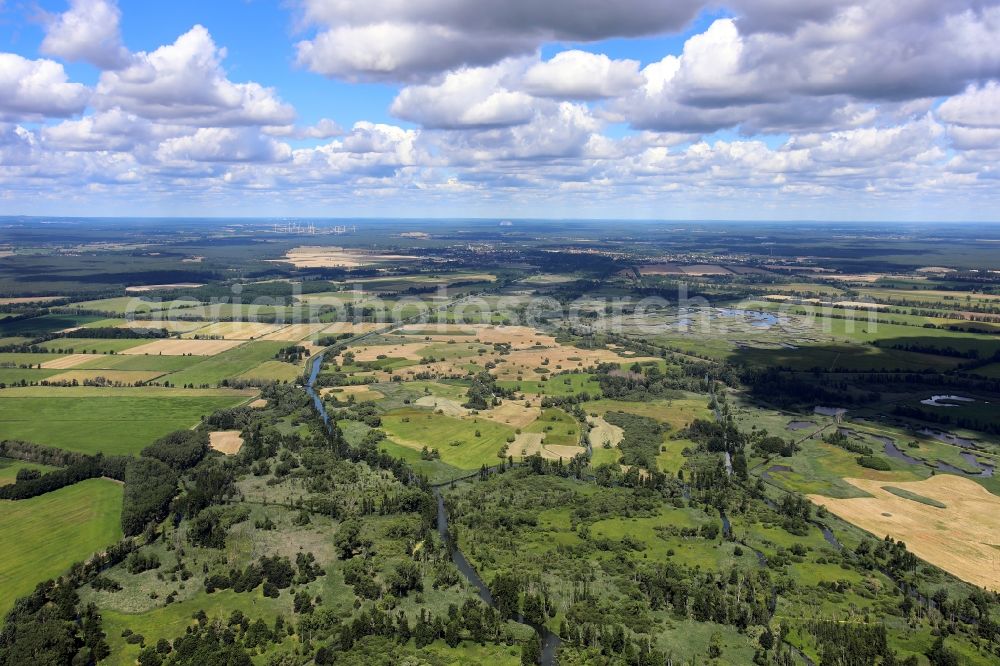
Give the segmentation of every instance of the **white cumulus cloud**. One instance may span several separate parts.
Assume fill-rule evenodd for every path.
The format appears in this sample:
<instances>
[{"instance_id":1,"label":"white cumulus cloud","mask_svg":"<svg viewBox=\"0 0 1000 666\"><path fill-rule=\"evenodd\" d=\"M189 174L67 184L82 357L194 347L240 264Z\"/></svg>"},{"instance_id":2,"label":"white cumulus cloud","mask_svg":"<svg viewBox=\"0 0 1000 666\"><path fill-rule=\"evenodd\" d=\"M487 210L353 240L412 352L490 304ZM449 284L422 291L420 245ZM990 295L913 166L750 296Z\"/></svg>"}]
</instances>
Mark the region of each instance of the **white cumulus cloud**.
<instances>
[{"instance_id":1,"label":"white cumulus cloud","mask_svg":"<svg viewBox=\"0 0 1000 666\"><path fill-rule=\"evenodd\" d=\"M644 79L639 75L639 62L634 60L614 60L603 54L596 54L578 50L569 50L558 53L550 60L535 64L524 74L522 85L526 91L538 96L581 99L593 99L617 97L626 93L643 83Z\"/></svg>"},{"instance_id":2,"label":"white cumulus cloud","mask_svg":"<svg viewBox=\"0 0 1000 666\"><path fill-rule=\"evenodd\" d=\"M36 119L42 117L66 117L83 111L91 92L82 84L70 82L62 65L54 61L46 59L30 60L13 53L0 53L0 118L13 119Z\"/></svg>"},{"instance_id":3,"label":"white cumulus cloud","mask_svg":"<svg viewBox=\"0 0 1000 666\"><path fill-rule=\"evenodd\" d=\"M221 63L225 55L225 49L217 47L208 31L203 26L197 25L171 43L149 53L141 52L135 54L130 65L123 70L103 72L99 81L94 102L100 109L118 107L148 119L203 126L286 125L294 119L294 109L279 99L273 89L266 88L255 82L235 83L228 79Z\"/></svg>"},{"instance_id":4,"label":"white cumulus cloud","mask_svg":"<svg viewBox=\"0 0 1000 666\"><path fill-rule=\"evenodd\" d=\"M288 145L263 135L251 128L200 128L194 134L169 139L160 144L154 156L162 162L249 162L260 163L279 162L291 158L291 150Z\"/></svg>"},{"instance_id":5,"label":"white cumulus cloud","mask_svg":"<svg viewBox=\"0 0 1000 666\"><path fill-rule=\"evenodd\" d=\"M478 0L368 0L364 2L346 2L342 0L300 0L304 23L317 27L317 35L298 44L298 63L323 75L348 79L391 80L408 81L463 67L491 65L507 57L529 54L545 42L555 40L592 42L613 37L650 35L681 28L697 15L703 0L620 0L611 3L604 0L506 0L502 2L482 2Z\"/></svg>"},{"instance_id":6,"label":"white cumulus cloud","mask_svg":"<svg viewBox=\"0 0 1000 666\"><path fill-rule=\"evenodd\" d=\"M122 42L119 26L121 15L116 3L108 0L71 0L69 10L53 18L46 27L46 35L40 47L42 53L62 58L69 61L86 61L102 69L119 69L127 65L130 57Z\"/></svg>"},{"instance_id":7,"label":"white cumulus cloud","mask_svg":"<svg viewBox=\"0 0 1000 666\"><path fill-rule=\"evenodd\" d=\"M489 67L466 68L446 74L438 82L431 84L410 86L403 89L392 103L390 110L395 116L432 128L478 128L508 126L526 123L532 118L534 101L528 94L506 88L505 81L519 64L508 61Z\"/></svg>"}]
</instances>

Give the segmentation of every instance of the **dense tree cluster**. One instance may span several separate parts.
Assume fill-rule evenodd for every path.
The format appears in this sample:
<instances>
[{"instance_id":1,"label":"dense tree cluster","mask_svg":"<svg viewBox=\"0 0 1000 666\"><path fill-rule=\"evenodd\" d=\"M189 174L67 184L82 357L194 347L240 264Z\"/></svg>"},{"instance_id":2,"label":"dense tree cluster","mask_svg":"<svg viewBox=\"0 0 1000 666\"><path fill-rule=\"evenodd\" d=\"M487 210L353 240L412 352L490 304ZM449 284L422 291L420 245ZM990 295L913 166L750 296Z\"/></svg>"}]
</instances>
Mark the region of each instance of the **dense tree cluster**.
<instances>
[{"instance_id":1,"label":"dense tree cluster","mask_svg":"<svg viewBox=\"0 0 1000 666\"><path fill-rule=\"evenodd\" d=\"M170 503L177 491L178 476L176 471L166 464L153 458L139 458L130 461L125 469L125 484L121 520L123 532L127 535L136 535L141 533L150 522L155 523L164 519L168 512Z\"/></svg>"},{"instance_id":2,"label":"dense tree cluster","mask_svg":"<svg viewBox=\"0 0 1000 666\"><path fill-rule=\"evenodd\" d=\"M656 459L660 452L664 440L665 426L651 418L618 411L608 411L604 417L607 422L623 429L623 437L619 445L622 452L621 464L641 467L647 470L657 470Z\"/></svg>"},{"instance_id":3,"label":"dense tree cluster","mask_svg":"<svg viewBox=\"0 0 1000 666\"><path fill-rule=\"evenodd\" d=\"M18 600L7 616L0 637L0 666L63 666L69 664L94 664L110 654L98 609L91 603L81 609L79 597L72 586L49 581L38 586L32 594Z\"/></svg>"},{"instance_id":4,"label":"dense tree cluster","mask_svg":"<svg viewBox=\"0 0 1000 666\"><path fill-rule=\"evenodd\" d=\"M209 435L207 431L195 430L179 430L164 436L142 450L141 455L145 457L157 459L179 472L195 466L207 453L209 446Z\"/></svg>"},{"instance_id":5,"label":"dense tree cluster","mask_svg":"<svg viewBox=\"0 0 1000 666\"><path fill-rule=\"evenodd\" d=\"M126 467L127 458L112 456L106 457L98 455L73 462L71 465L42 474L19 477L14 484L0 486L0 499L17 500L28 499L72 485L84 480L104 476L120 479L125 476L123 471Z\"/></svg>"}]
</instances>

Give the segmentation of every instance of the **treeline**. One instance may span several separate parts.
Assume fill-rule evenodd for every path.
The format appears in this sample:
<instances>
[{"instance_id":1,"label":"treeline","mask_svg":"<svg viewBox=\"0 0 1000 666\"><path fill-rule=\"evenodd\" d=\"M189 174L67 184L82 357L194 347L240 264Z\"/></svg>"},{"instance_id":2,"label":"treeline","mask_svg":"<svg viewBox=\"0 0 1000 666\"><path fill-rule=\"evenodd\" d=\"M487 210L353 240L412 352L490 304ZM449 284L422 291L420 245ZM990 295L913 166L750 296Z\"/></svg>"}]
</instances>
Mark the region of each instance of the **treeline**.
<instances>
[{"instance_id":1,"label":"treeline","mask_svg":"<svg viewBox=\"0 0 1000 666\"><path fill-rule=\"evenodd\" d=\"M105 457L100 454L38 476L30 475L20 475L15 483L0 487L0 499L15 500L28 499L72 485L88 479L106 477L121 480L125 478L129 458L118 456Z\"/></svg>"},{"instance_id":2,"label":"treeline","mask_svg":"<svg viewBox=\"0 0 1000 666\"><path fill-rule=\"evenodd\" d=\"M85 454L20 440L2 440L0 444L0 457L11 458L43 465L59 467L64 467L85 462L92 457Z\"/></svg>"},{"instance_id":3,"label":"treeline","mask_svg":"<svg viewBox=\"0 0 1000 666\"><path fill-rule=\"evenodd\" d=\"M124 482L124 488L121 521L123 532L128 536L140 534L150 522L158 522L167 516L172 499L176 496L179 473L197 464L205 455L208 449L208 433L201 431L184 430L170 433L144 449L138 458L123 456L86 455L15 440L0 441L0 455L42 464L61 466L61 468L39 476L23 475L13 484L0 487L0 499L22 500L45 494L90 478L106 477Z\"/></svg>"},{"instance_id":4,"label":"treeline","mask_svg":"<svg viewBox=\"0 0 1000 666\"><path fill-rule=\"evenodd\" d=\"M788 408L801 404L830 404L841 405L868 404L881 400L881 396L877 391L851 393L847 381L816 381L815 377L808 379L801 379L792 373L776 368L748 368L743 372L742 380L749 392L755 399L784 408Z\"/></svg>"},{"instance_id":5,"label":"treeline","mask_svg":"<svg viewBox=\"0 0 1000 666\"><path fill-rule=\"evenodd\" d=\"M873 343L875 347L940 356L975 360L980 358L980 350L974 347L964 350L957 349L949 346L940 346L928 343L891 343L885 340L878 340Z\"/></svg>"},{"instance_id":6,"label":"treeline","mask_svg":"<svg viewBox=\"0 0 1000 666\"><path fill-rule=\"evenodd\" d=\"M993 435L1000 434L1000 421L984 419L973 416L961 416L941 411L929 411L916 406L902 405L896 405L893 410L894 415L936 424L954 426L958 428L973 430Z\"/></svg>"},{"instance_id":7,"label":"treeline","mask_svg":"<svg viewBox=\"0 0 1000 666\"><path fill-rule=\"evenodd\" d=\"M263 303L269 305L284 306L294 303L293 295L334 291L337 289L329 283L321 280L305 280L297 283L278 281L229 283L216 281L199 287L181 288L162 290L156 292L159 300L164 301L191 299L204 303L238 303L242 304Z\"/></svg>"},{"instance_id":8,"label":"treeline","mask_svg":"<svg viewBox=\"0 0 1000 666\"><path fill-rule=\"evenodd\" d=\"M96 327L94 328L81 328L63 333L62 337L68 338L119 339L143 339L150 338L157 339L169 337L170 332L164 328L126 327L119 328L111 327Z\"/></svg>"}]
</instances>

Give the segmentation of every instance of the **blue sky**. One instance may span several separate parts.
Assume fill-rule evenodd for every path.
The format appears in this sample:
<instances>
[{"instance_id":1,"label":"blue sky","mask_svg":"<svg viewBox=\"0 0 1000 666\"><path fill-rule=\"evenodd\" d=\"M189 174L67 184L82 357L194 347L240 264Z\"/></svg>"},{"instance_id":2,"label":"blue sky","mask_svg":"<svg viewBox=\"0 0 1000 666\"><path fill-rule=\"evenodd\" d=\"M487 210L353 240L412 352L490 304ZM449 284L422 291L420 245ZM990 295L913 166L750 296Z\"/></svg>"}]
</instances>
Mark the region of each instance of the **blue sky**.
<instances>
[{"instance_id":1,"label":"blue sky","mask_svg":"<svg viewBox=\"0 0 1000 666\"><path fill-rule=\"evenodd\" d=\"M762 219L993 219L996 215L1000 126L1000 9L995 2L908 0L824 0L786 7L757 0L727 2L625 0L615 3L443 0L336 2L330 0L141 2L133 0L0 0L0 214L388 215Z\"/></svg>"}]
</instances>

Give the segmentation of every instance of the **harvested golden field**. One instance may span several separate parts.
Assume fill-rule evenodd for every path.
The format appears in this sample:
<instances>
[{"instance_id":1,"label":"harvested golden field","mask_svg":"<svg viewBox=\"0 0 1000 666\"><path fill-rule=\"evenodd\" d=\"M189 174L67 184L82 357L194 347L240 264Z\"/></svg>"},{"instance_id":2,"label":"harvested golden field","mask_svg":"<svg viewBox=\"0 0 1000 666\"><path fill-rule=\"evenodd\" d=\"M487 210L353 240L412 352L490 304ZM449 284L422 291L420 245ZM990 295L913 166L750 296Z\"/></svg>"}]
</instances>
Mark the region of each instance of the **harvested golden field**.
<instances>
[{"instance_id":1,"label":"harvested golden field","mask_svg":"<svg viewBox=\"0 0 1000 666\"><path fill-rule=\"evenodd\" d=\"M350 289L346 289L341 291L337 291L313 293L298 295L294 297L298 302L311 306L318 306L327 305L336 307L343 306L348 303L356 305L366 302L372 299L374 295L360 290Z\"/></svg>"},{"instance_id":2,"label":"harvested golden field","mask_svg":"<svg viewBox=\"0 0 1000 666\"><path fill-rule=\"evenodd\" d=\"M695 264L697 265L683 266L682 270L685 275L694 276L721 275L728 275L732 273L729 269L715 264Z\"/></svg>"},{"instance_id":3,"label":"harvested golden field","mask_svg":"<svg viewBox=\"0 0 1000 666\"><path fill-rule=\"evenodd\" d=\"M319 332L325 335L337 335L347 333L354 335L358 335L370 332L378 329L384 325L372 322L362 322L358 323L352 322L336 322L321 329Z\"/></svg>"},{"instance_id":4,"label":"harvested golden field","mask_svg":"<svg viewBox=\"0 0 1000 666\"><path fill-rule=\"evenodd\" d=\"M130 286L126 286L126 293L142 293L157 290L196 288L204 286L204 283L171 283L169 284L146 285Z\"/></svg>"},{"instance_id":5,"label":"harvested golden field","mask_svg":"<svg viewBox=\"0 0 1000 666\"><path fill-rule=\"evenodd\" d=\"M887 274L879 273L868 273L864 274L827 274L823 275L824 279L849 282L875 283L884 278L889 277Z\"/></svg>"},{"instance_id":6,"label":"harvested golden field","mask_svg":"<svg viewBox=\"0 0 1000 666\"><path fill-rule=\"evenodd\" d=\"M394 329L393 333L417 336L419 335L436 336L446 336L445 339L454 339L462 341L460 336L474 336L476 331L472 324L463 324L435 323L429 322L423 323L408 324Z\"/></svg>"},{"instance_id":7,"label":"harvested golden field","mask_svg":"<svg viewBox=\"0 0 1000 666\"><path fill-rule=\"evenodd\" d=\"M808 495L811 501L880 538L886 535L905 542L909 550L923 559L970 583L1000 592L1000 499L972 480L949 474L938 474L922 481L912 482L885 481L849 478L843 480L872 495L866 498L834 499L818 495ZM902 497L887 491L888 486L919 497L915 499ZM918 499L923 498L945 505L943 509Z\"/></svg>"},{"instance_id":8,"label":"harvested golden field","mask_svg":"<svg viewBox=\"0 0 1000 666\"><path fill-rule=\"evenodd\" d=\"M516 428L525 428L538 419L541 414L541 409L536 406L527 406L526 401L506 400L500 405L488 410L480 411L479 416Z\"/></svg>"},{"instance_id":9,"label":"harvested golden field","mask_svg":"<svg viewBox=\"0 0 1000 666\"><path fill-rule=\"evenodd\" d=\"M243 444L243 439L239 430L229 430L227 431L218 431L210 433L210 447L215 450L227 455L233 455L239 452Z\"/></svg>"},{"instance_id":10,"label":"harvested golden field","mask_svg":"<svg viewBox=\"0 0 1000 666\"><path fill-rule=\"evenodd\" d=\"M254 409L261 409L266 408L268 404L268 400L265 398L257 398L247 404L247 407Z\"/></svg>"},{"instance_id":11,"label":"harvested golden field","mask_svg":"<svg viewBox=\"0 0 1000 666\"><path fill-rule=\"evenodd\" d=\"M171 333L186 333L205 326L206 322L202 321L156 319L154 320L135 320L124 322L118 325L119 328L146 329L164 329Z\"/></svg>"},{"instance_id":12,"label":"harvested golden field","mask_svg":"<svg viewBox=\"0 0 1000 666\"><path fill-rule=\"evenodd\" d=\"M542 451L542 456L551 459L560 459L569 460L586 451L585 447L564 445L548 445L543 442Z\"/></svg>"},{"instance_id":13,"label":"harvested golden field","mask_svg":"<svg viewBox=\"0 0 1000 666\"><path fill-rule=\"evenodd\" d=\"M515 441L508 446L508 453L515 458L522 458L542 452L541 446L544 436L542 433L522 433L515 435Z\"/></svg>"},{"instance_id":14,"label":"harvested golden field","mask_svg":"<svg viewBox=\"0 0 1000 666\"><path fill-rule=\"evenodd\" d=\"M485 344L502 343L510 344L513 349L528 349L539 345L547 347L559 346L554 337L530 327L517 325L458 324L428 322L419 324L408 324L393 331L416 337L424 336L436 341L453 341L457 343L476 342Z\"/></svg>"},{"instance_id":15,"label":"harvested golden field","mask_svg":"<svg viewBox=\"0 0 1000 666\"><path fill-rule=\"evenodd\" d=\"M94 355L84 354L72 354L41 363L41 367L47 369L62 369L75 367L94 358Z\"/></svg>"},{"instance_id":16,"label":"harvested golden field","mask_svg":"<svg viewBox=\"0 0 1000 666\"><path fill-rule=\"evenodd\" d=\"M650 357L623 357L610 350L587 350L559 345L555 347L528 349L514 351L502 358L504 362L499 363L496 369L497 379L521 379L530 380L539 378L548 373L538 372L536 368L547 368L551 374L563 370L577 370L595 366L603 362L652 361L657 360Z\"/></svg>"},{"instance_id":17,"label":"harvested golden field","mask_svg":"<svg viewBox=\"0 0 1000 666\"><path fill-rule=\"evenodd\" d=\"M262 340L297 342L309 337L315 336L328 325L325 324L300 323L285 326L263 336Z\"/></svg>"},{"instance_id":18,"label":"harvested golden field","mask_svg":"<svg viewBox=\"0 0 1000 666\"><path fill-rule=\"evenodd\" d=\"M69 370L46 379L50 382L69 382L76 381L81 384L85 381L101 378L113 383L118 382L124 384L134 384L153 380L164 375L166 371L115 370L90 369L92 370Z\"/></svg>"},{"instance_id":19,"label":"harvested golden field","mask_svg":"<svg viewBox=\"0 0 1000 666\"><path fill-rule=\"evenodd\" d=\"M436 411L440 410L444 414L448 416L459 417L465 417L469 414L469 410L462 406L458 401L447 398L435 396L422 396L413 403L419 406L430 407Z\"/></svg>"},{"instance_id":20,"label":"harvested golden field","mask_svg":"<svg viewBox=\"0 0 1000 666\"><path fill-rule=\"evenodd\" d=\"M596 417L588 417L588 423L592 426L589 434L591 445L596 448L602 447L606 441L613 447L619 444L623 440L624 432L621 427L608 423L602 416Z\"/></svg>"},{"instance_id":21,"label":"harvested golden field","mask_svg":"<svg viewBox=\"0 0 1000 666\"><path fill-rule=\"evenodd\" d=\"M410 335L386 337L401 340L398 344L360 346L349 348L357 361L377 361L380 357L412 360L416 361L429 357L437 359L433 362L398 369L393 373L378 371L365 374L381 381L390 381L393 375L406 377L425 372L438 377L459 377L483 370L488 362L495 364L494 376L502 380L534 380L563 371L591 368L603 362L656 361L651 357L623 356L609 349L594 350L565 346L555 341L553 337L529 327L517 326L415 324L402 327L396 330ZM490 346L493 341L511 344L514 351L502 355ZM435 331L440 331L441 339L425 340Z\"/></svg>"},{"instance_id":22,"label":"harvested golden field","mask_svg":"<svg viewBox=\"0 0 1000 666\"><path fill-rule=\"evenodd\" d=\"M184 355L211 356L236 347L244 342L237 340L194 340L162 339L125 350L120 353L130 355L168 355L179 356Z\"/></svg>"},{"instance_id":23,"label":"harvested golden field","mask_svg":"<svg viewBox=\"0 0 1000 666\"><path fill-rule=\"evenodd\" d=\"M200 338L218 337L227 340L272 339L265 336L281 330L286 327L279 324L250 322L230 321L228 322L217 322L191 331L182 337L192 338L196 336Z\"/></svg>"},{"instance_id":24,"label":"harvested golden field","mask_svg":"<svg viewBox=\"0 0 1000 666\"><path fill-rule=\"evenodd\" d=\"M377 360L381 356L387 358L402 358L410 360L422 360L420 352L428 346L425 342L396 345L377 345L357 347L349 349L353 353L357 361L372 361Z\"/></svg>"},{"instance_id":25,"label":"harvested golden field","mask_svg":"<svg viewBox=\"0 0 1000 666\"><path fill-rule=\"evenodd\" d=\"M321 396L326 396L332 394L342 401L346 401L349 396L354 396L355 401L360 402L378 400L385 397L382 393L365 385L350 385L352 386L330 387L321 388L320 392Z\"/></svg>"},{"instance_id":26,"label":"harvested golden field","mask_svg":"<svg viewBox=\"0 0 1000 666\"><path fill-rule=\"evenodd\" d=\"M892 307L891 305L859 301L837 301L833 303L834 307L844 308L865 309L887 309Z\"/></svg>"},{"instance_id":27,"label":"harvested golden field","mask_svg":"<svg viewBox=\"0 0 1000 666\"><path fill-rule=\"evenodd\" d=\"M270 260L291 263L297 268L350 267L356 267L391 261L414 260L416 256L369 253L364 251L333 246L301 246L288 251L283 260Z\"/></svg>"},{"instance_id":28,"label":"harvested golden field","mask_svg":"<svg viewBox=\"0 0 1000 666\"><path fill-rule=\"evenodd\" d=\"M29 303L43 303L61 299L66 297L60 296L37 296L33 297L18 297L0 298L0 305L24 304Z\"/></svg>"},{"instance_id":29,"label":"harvested golden field","mask_svg":"<svg viewBox=\"0 0 1000 666\"><path fill-rule=\"evenodd\" d=\"M558 460L562 458L565 462L586 451L585 447L561 445L545 445L544 440L545 435L541 433L522 433L515 436L515 441L508 446L508 454L517 459L522 459L531 455L540 454L542 458L549 460Z\"/></svg>"},{"instance_id":30,"label":"harvested golden field","mask_svg":"<svg viewBox=\"0 0 1000 666\"><path fill-rule=\"evenodd\" d=\"M473 325L475 338L479 341L485 343L503 343L510 344L513 349L525 349L539 345L547 347L559 346L554 337L527 326L501 326Z\"/></svg>"}]
</instances>

